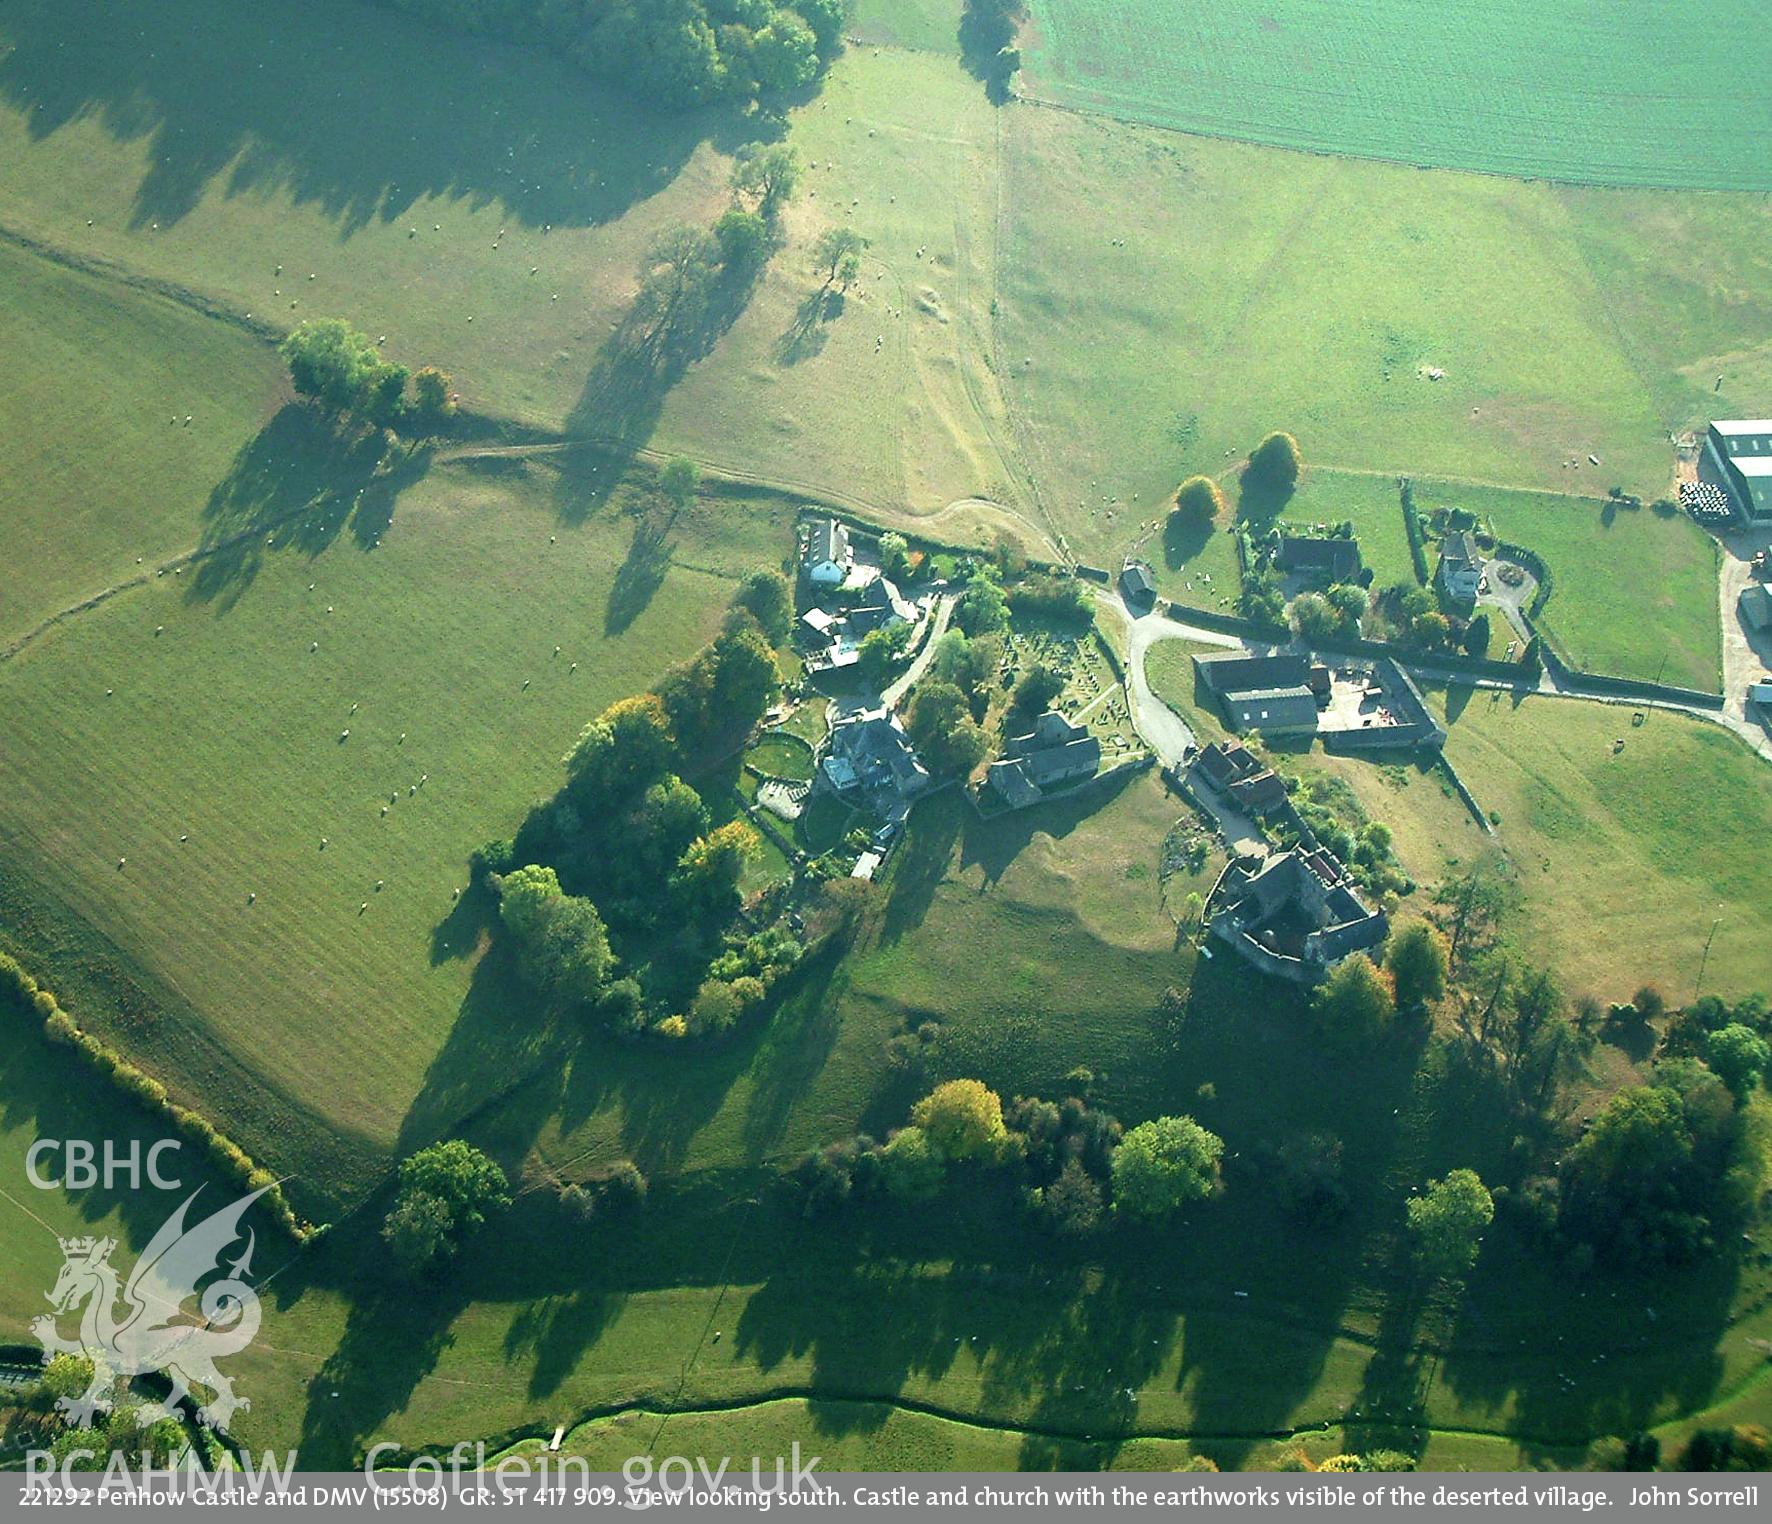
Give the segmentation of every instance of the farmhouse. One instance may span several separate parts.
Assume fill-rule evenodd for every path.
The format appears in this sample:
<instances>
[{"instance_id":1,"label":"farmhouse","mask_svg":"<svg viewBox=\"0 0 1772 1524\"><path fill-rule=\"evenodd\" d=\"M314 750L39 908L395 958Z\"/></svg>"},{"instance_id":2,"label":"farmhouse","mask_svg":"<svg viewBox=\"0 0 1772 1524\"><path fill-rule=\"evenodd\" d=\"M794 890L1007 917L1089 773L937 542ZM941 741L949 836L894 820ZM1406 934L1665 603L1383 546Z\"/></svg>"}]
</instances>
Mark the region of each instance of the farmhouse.
<instances>
[{"instance_id":1,"label":"farmhouse","mask_svg":"<svg viewBox=\"0 0 1772 1524\"><path fill-rule=\"evenodd\" d=\"M831 587L840 585L847 579L855 562L847 528L835 519L818 519L811 525L801 562L802 575L814 586Z\"/></svg>"},{"instance_id":2,"label":"farmhouse","mask_svg":"<svg viewBox=\"0 0 1772 1524\"><path fill-rule=\"evenodd\" d=\"M1219 888L1224 903L1212 920L1211 931L1259 969L1299 983L1315 983L1340 959L1380 944L1388 933L1388 919L1362 902L1338 860L1325 850L1299 850L1273 854L1255 871L1231 868Z\"/></svg>"},{"instance_id":3,"label":"farmhouse","mask_svg":"<svg viewBox=\"0 0 1772 1524\"><path fill-rule=\"evenodd\" d=\"M1079 778L1093 777L1101 763L1100 741L1056 711L1048 711L1040 716L1030 732L1007 740L1004 757L990 767L986 781L1011 808L1021 808L1039 801L1050 789Z\"/></svg>"},{"instance_id":4,"label":"farmhouse","mask_svg":"<svg viewBox=\"0 0 1772 1524\"><path fill-rule=\"evenodd\" d=\"M1713 421L1709 426L1700 462L1701 475L1723 489L1739 513L1751 522L1772 522L1772 419L1757 420Z\"/></svg>"},{"instance_id":5,"label":"farmhouse","mask_svg":"<svg viewBox=\"0 0 1772 1524\"><path fill-rule=\"evenodd\" d=\"M930 786L930 775L922 765L896 715L883 707L859 712L837 721L831 732L828 750L820 764L820 779L841 796L867 795L880 813L892 819L908 810L908 803Z\"/></svg>"},{"instance_id":6,"label":"farmhouse","mask_svg":"<svg viewBox=\"0 0 1772 1524\"><path fill-rule=\"evenodd\" d=\"M1467 530L1447 534L1441 541L1438 577L1449 596L1460 601L1471 601L1477 597L1481 584L1483 559L1473 536Z\"/></svg>"},{"instance_id":7,"label":"farmhouse","mask_svg":"<svg viewBox=\"0 0 1772 1524\"><path fill-rule=\"evenodd\" d=\"M801 621L825 648L808 659L808 671L821 671L853 666L858 660L862 641L873 631L913 623L919 618L919 607L907 600L892 580L881 575L870 578L852 604L834 609L815 606L802 615Z\"/></svg>"},{"instance_id":8,"label":"farmhouse","mask_svg":"<svg viewBox=\"0 0 1772 1524\"><path fill-rule=\"evenodd\" d=\"M1282 535L1275 559L1275 567L1282 572L1331 583L1352 583L1359 577L1362 562L1357 542L1349 538Z\"/></svg>"}]
</instances>

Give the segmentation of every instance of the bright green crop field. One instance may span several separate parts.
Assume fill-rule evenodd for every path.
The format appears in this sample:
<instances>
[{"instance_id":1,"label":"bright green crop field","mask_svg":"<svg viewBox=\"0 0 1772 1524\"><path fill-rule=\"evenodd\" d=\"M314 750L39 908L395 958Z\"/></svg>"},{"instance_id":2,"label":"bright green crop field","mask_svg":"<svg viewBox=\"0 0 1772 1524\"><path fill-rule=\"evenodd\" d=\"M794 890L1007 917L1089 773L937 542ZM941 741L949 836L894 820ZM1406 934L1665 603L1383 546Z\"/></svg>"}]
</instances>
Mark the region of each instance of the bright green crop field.
<instances>
[{"instance_id":1,"label":"bright green crop field","mask_svg":"<svg viewBox=\"0 0 1772 1524\"><path fill-rule=\"evenodd\" d=\"M1756 0L1709 0L1681 6L1642 0L1599 6L1584 0L1345 0L1228 0L1214 5L1179 5L1170 0L1034 0L1030 55L1031 93L1063 104L1177 129L1304 149L1571 182L1743 189L1772 189L1772 56L1748 42L1764 19Z\"/></svg>"}]
</instances>

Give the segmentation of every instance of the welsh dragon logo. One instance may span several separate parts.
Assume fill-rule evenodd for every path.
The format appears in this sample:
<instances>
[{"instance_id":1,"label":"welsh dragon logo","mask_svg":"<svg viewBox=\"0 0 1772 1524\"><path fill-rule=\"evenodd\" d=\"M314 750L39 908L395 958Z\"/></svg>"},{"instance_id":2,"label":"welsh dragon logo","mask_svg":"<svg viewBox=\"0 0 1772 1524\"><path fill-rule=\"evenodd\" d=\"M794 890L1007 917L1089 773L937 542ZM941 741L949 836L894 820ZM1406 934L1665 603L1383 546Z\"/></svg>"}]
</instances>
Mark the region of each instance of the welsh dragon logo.
<instances>
[{"instance_id":1,"label":"welsh dragon logo","mask_svg":"<svg viewBox=\"0 0 1772 1524\"><path fill-rule=\"evenodd\" d=\"M110 1407L109 1393L118 1379L161 1373L172 1383L165 1401L144 1414L144 1422L169 1413L198 1387L211 1394L197 1410L201 1422L225 1429L235 1413L251 1407L217 1368L216 1361L247 1348L259 1330L262 1315L257 1294L247 1283L255 1237L240 1225L243 1215L265 1190L253 1192L187 1229L186 1215L202 1188L186 1199L155 1234L119 1291L119 1272L111 1262L115 1239L85 1237L59 1240L65 1261L48 1299L56 1314L36 1317L31 1325L48 1361L60 1353L83 1355L93 1360L94 1376L86 1392L57 1402L68 1422L85 1427ZM82 1308L77 1338L61 1338L56 1318ZM224 1265L224 1256L244 1236L245 1250ZM221 1273L199 1291L199 1282Z\"/></svg>"}]
</instances>

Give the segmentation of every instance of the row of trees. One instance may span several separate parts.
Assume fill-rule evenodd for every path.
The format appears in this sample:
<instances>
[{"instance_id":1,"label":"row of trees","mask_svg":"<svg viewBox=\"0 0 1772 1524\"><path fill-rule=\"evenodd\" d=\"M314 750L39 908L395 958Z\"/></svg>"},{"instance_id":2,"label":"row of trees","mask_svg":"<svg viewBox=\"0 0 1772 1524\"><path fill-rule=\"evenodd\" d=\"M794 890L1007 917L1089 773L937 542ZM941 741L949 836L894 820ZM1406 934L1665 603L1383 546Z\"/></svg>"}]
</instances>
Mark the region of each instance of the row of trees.
<instances>
[{"instance_id":1,"label":"row of trees","mask_svg":"<svg viewBox=\"0 0 1772 1524\"><path fill-rule=\"evenodd\" d=\"M743 102L789 94L810 84L841 45L844 0L386 0L401 11L447 27L545 47L651 103L683 110L722 101Z\"/></svg>"},{"instance_id":2,"label":"row of trees","mask_svg":"<svg viewBox=\"0 0 1772 1524\"><path fill-rule=\"evenodd\" d=\"M1113 1117L1073 1097L1061 1105L1036 1098L1017 1098L1006 1111L998 1094L974 1078L941 1083L911 1109L909 1125L894 1131L884 1144L859 1136L809 1155L794 1172L809 1214L827 1210L859 1194L877 1193L906 1200L924 1199L940 1191L954 1167L970 1164L1019 1179L1027 1205L1037 1218L1057 1231L1077 1236L1092 1231L1110 1217L1153 1223L1167 1220L1185 1205L1208 1198L1219 1187L1223 1141L1187 1116L1159 1117L1125 1131Z\"/></svg>"},{"instance_id":3,"label":"row of trees","mask_svg":"<svg viewBox=\"0 0 1772 1524\"><path fill-rule=\"evenodd\" d=\"M351 421L363 426L393 428L409 424L424 429L437 428L453 409L450 377L432 366L417 370L385 359L376 343L341 319L322 319L306 321L286 336L279 347L295 391L334 419Z\"/></svg>"}]
</instances>

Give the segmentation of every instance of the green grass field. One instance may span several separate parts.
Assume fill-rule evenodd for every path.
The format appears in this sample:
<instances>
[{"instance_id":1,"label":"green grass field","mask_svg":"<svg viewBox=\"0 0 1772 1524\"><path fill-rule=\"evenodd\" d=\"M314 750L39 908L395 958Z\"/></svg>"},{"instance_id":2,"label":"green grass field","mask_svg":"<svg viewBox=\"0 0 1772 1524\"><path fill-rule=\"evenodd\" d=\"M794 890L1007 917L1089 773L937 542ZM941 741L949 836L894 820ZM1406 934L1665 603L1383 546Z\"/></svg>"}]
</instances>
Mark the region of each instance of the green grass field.
<instances>
[{"instance_id":1,"label":"green grass field","mask_svg":"<svg viewBox=\"0 0 1772 1524\"><path fill-rule=\"evenodd\" d=\"M88 1020L137 1051L176 1088L191 1085L259 1153L272 1144L300 1174L335 1134L382 1154L406 1126L441 1125L461 1098L503 1078L436 1065L447 1038L524 1027L500 980L479 977L480 920L454 902L472 846L515 825L530 802L556 787L559 759L584 721L611 700L643 688L712 633L739 566L755 565L787 527L787 510L755 502L743 511L757 538L733 554L730 515L717 500L697 509L678 530L682 556L702 570L623 567L633 527L612 508L579 524L561 516L562 471L545 463L489 472L462 461L376 502L368 492L337 538L252 546L245 560L222 556L131 590L45 636L0 670L10 786L0 810L9 928L26 956L57 948L55 979L90 966L92 984L63 991ZM134 965L166 993L116 1006L107 969ZM311 1183L349 1195L349 1180ZM701 540L695 523L722 525Z\"/></svg>"},{"instance_id":2,"label":"green grass field","mask_svg":"<svg viewBox=\"0 0 1772 1524\"><path fill-rule=\"evenodd\" d=\"M1501 815L1497 840L1516 868L1524 905L1517 941L1562 973L1570 987L1622 999L1646 980L1658 983L1673 997L1688 998L1697 979L1705 942L1717 924L1703 983L1712 992L1736 995L1766 989L1768 970L1763 950L1772 924L1772 881L1762 856L1744 848L1772 825L1772 807L1760 762L1719 726L1652 711L1644 726L1632 726L1632 709L1535 697L1518 704L1494 694L1454 689L1444 702L1451 729L1446 752L1484 807ZM1476 851L1474 833L1463 833L1464 854Z\"/></svg>"},{"instance_id":3,"label":"green grass field","mask_svg":"<svg viewBox=\"0 0 1772 1524\"><path fill-rule=\"evenodd\" d=\"M1625 510L1600 499L1493 490L1430 481L1416 483L1416 504L1425 512L1439 506L1462 506L1487 522L1501 539L1535 550L1552 570L1553 588L1540 620L1567 660L1584 670L1717 691L1722 683L1716 543L1684 514L1659 515L1647 507ZM1437 549L1429 547L1429 568L1437 566Z\"/></svg>"},{"instance_id":4,"label":"green grass field","mask_svg":"<svg viewBox=\"0 0 1772 1524\"><path fill-rule=\"evenodd\" d=\"M1597 494L1617 483L1649 499L1667 492L1674 461L1667 435L1762 396L1772 322L1762 198L1570 189L1189 138L1059 111L1022 108L1004 116L1006 207L999 330L1006 390L1020 442L1048 510L1082 553L1100 560L1131 542L1189 472L1226 473L1271 428L1295 433L1308 463L1368 471Z\"/></svg>"},{"instance_id":5,"label":"green grass field","mask_svg":"<svg viewBox=\"0 0 1772 1524\"><path fill-rule=\"evenodd\" d=\"M0 583L0 648L60 609L199 543L206 500L232 459L274 411L285 389L281 364L262 342L239 330L198 316L171 301L80 273L0 242L0 323L7 335L7 363L0 375L0 557L12 570ZM78 419L77 428L44 427L54 418Z\"/></svg>"},{"instance_id":6,"label":"green grass field","mask_svg":"<svg viewBox=\"0 0 1772 1524\"><path fill-rule=\"evenodd\" d=\"M1719 0L1678 11L1640 0L1599 11L1572 0L1452 0L1425 10L1401 0L1362 0L1328 9L1305 0L1237 0L1202 10L1147 0L1034 0L1029 68L1031 93L1068 105L1188 131L1319 151L1571 182L1771 190L1772 117L1762 108L1772 83L1767 63L1739 41L1758 13L1749 0Z\"/></svg>"},{"instance_id":7,"label":"green grass field","mask_svg":"<svg viewBox=\"0 0 1772 1524\"><path fill-rule=\"evenodd\" d=\"M1751 414L1772 378L1772 273L1763 196L1572 189L1191 138L1027 104L995 112L956 58L957 0L859 0L853 47L784 126L807 168L775 261L748 304L667 390L619 397L597 383L641 250L663 226L713 217L748 121L654 117L537 53L427 31L354 0L143 0L124 26L101 0L19 0L0 17L0 412L0 648L51 614L128 582L0 661L0 938L86 1023L287 1176L298 1208L337 1225L298 1254L261 1234L267 1329L238 1362L249 1445L299 1443L306 1466L350 1465L369 1444L526 1443L566 1423L580 1453L615 1459L637 1443L807 1444L845 1466L1172 1466L1196 1444L1228 1468L1377 1442L1420 1447L1428 1465L1571 1465L1592 1434L1765 1412L1772 1274L1764 1257L1585 1284L1498 1227L1458 1317L1400 1295L1397 1229L1408 1190L1458 1163L1504 1178L1515 1141L1479 1077L1410 1038L1358 1059L1323 1056L1295 998L1194 953L1164 910L1217 872L1161 883L1162 843L1185 809L1147 774L986 822L953 790L920 805L881 888L878 922L850 956L808 958L765 1019L694 1052L605 1041L539 1013L488 931L493 907L467 889L467 854L554 790L578 727L708 638L740 577L784 558L805 490L963 542L1054 533L1105 565L1152 527L1189 470L1225 478L1266 429L1295 431L1310 464L1287 521L1353 519L1381 583L1407 575L1396 474L1542 551L1558 578L1546 622L1578 661L1602 669L1715 684L1715 563L1687 521L1599 509L1596 490L1664 491L1675 430L1716 409ZM1488 808L1523 887L1512 935L1575 990L1690 989L1715 923L1703 988L1734 994L1765 980L1768 804L1761 765L1720 728L1621 708L1452 693L1449 753ZM780 1185L780 1166L858 1128L883 1137L934 1079L963 1073L1012 1095L1081 1087L1127 1121L1187 1110L1228 1139L1231 1188L1168 1231L1057 1244L987 1180L963 1178L938 1204L808 1223ZM146 1127L63 1053L22 1032L0 1044L0 1345L24 1341L70 1228L144 1244L168 1202L25 1190L21 1155L35 1136L125 1136ZM450 368L470 410L579 442L464 444L382 458L337 443L291 406L259 326L339 313L386 341L391 357ZM518 1204L422 1297L390 1278L376 1231L394 1155L462 1130L508 1166ZM1295 755L1344 779L1427 884L1487 845L1461 805L1420 769ZM1345 1139L1352 1212L1304 1242L1251 1165L1264 1148L1324 1130ZM1167 594L1211 605L1237 586L1230 535L1173 546L1143 540ZM641 1216L567 1221L552 1190L629 1157L653 1182ZM640 447L717 466L656 553ZM870 239L858 286L821 314L808 249L837 223ZM1151 681L1182 708L1194 700L1185 642L1154 648ZM797 837L823 851L861 818L821 799ZM698 778L718 819L741 809L738 756ZM1036 0L1047 52L1065 42L1085 0ZM751 889L788 871L772 846L746 872ZM1595 1091L1631 1071L1608 1049ZM1193 977L1185 1018L1161 1009Z\"/></svg>"},{"instance_id":8,"label":"green grass field","mask_svg":"<svg viewBox=\"0 0 1772 1524\"><path fill-rule=\"evenodd\" d=\"M1390 477L1319 469L1306 471L1295 495L1286 502L1279 519L1288 530L1309 533L1317 526L1351 522L1360 548L1362 563L1373 572L1372 585L1378 589L1400 582L1413 584L1415 579L1396 481Z\"/></svg>"}]
</instances>

